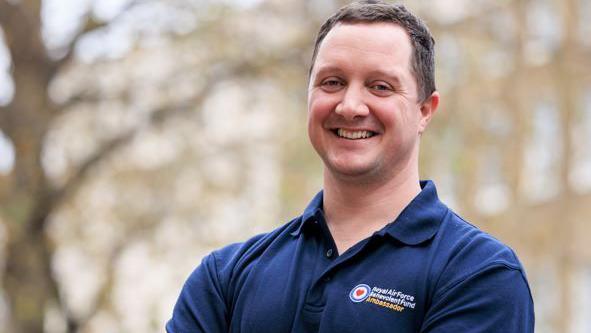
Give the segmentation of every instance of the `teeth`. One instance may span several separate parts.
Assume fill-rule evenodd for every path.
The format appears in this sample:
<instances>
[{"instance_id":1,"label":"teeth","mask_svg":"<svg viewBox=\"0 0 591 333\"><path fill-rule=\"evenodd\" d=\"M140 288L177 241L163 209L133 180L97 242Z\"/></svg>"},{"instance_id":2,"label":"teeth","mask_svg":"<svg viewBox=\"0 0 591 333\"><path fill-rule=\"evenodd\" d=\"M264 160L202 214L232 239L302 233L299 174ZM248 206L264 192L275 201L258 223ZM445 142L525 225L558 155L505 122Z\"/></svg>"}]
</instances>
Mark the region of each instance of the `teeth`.
<instances>
[{"instance_id":1,"label":"teeth","mask_svg":"<svg viewBox=\"0 0 591 333\"><path fill-rule=\"evenodd\" d=\"M363 139L368 138L374 135L374 133L369 131L351 131L339 128L337 131L337 136L341 137L354 140L359 139Z\"/></svg>"}]
</instances>

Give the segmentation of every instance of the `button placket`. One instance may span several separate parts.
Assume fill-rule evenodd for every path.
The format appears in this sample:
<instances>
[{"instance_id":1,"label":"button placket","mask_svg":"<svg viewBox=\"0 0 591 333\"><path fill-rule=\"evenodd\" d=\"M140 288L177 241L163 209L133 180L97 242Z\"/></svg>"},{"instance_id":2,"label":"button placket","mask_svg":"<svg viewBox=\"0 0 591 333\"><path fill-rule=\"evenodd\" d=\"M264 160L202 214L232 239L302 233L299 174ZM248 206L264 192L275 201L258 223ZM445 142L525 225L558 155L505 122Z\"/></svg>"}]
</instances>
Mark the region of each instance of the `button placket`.
<instances>
[{"instance_id":1,"label":"button placket","mask_svg":"<svg viewBox=\"0 0 591 333\"><path fill-rule=\"evenodd\" d=\"M332 257L334 253L333 249L331 248L327 250L326 255L327 258L332 258Z\"/></svg>"}]
</instances>

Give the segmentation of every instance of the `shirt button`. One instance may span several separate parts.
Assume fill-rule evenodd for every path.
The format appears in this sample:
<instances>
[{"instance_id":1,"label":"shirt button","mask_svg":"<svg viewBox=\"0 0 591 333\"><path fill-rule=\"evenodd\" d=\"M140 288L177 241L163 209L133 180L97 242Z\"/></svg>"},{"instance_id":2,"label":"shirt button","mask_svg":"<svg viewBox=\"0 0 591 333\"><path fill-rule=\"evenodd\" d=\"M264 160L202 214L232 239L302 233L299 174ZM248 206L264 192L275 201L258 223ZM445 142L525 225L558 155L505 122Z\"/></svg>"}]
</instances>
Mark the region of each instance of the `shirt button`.
<instances>
[{"instance_id":1,"label":"shirt button","mask_svg":"<svg viewBox=\"0 0 591 333\"><path fill-rule=\"evenodd\" d=\"M328 249L326 253L326 257L329 258L331 258L333 254L333 249Z\"/></svg>"}]
</instances>

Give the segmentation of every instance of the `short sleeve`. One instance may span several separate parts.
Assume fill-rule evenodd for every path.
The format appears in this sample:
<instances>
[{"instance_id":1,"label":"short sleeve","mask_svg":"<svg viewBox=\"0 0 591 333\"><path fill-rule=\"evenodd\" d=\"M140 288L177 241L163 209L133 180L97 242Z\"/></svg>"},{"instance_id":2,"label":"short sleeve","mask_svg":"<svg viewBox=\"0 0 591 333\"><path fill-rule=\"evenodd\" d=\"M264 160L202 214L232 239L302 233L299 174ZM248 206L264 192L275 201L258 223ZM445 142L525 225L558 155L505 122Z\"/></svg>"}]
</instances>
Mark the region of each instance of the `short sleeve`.
<instances>
[{"instance_id":1,"label":"short sleeve","mask_svg":"<svg viewBox=\"0 0 591 333\"><path fill-rule=\"evenodd\" d=\"M225 303L220 282L217 271L216 260L213 253L204 258L202 262L192 273L184 285L173 311L172 319L166 325L166 329L167 333L194 333L205 332L209 333L228 332L226 303Z\"/></svg>"},{"instance_id":2,"label":"short sleeve","mask_svg":"<svg viewBox=\"0 0 591 333\"><path fill-rule=\"evenodd\" d=\"M534 333L534 315L533 302L527 281L522 271L519 269L501 264L495 264L484 268L460 280L435 294L432 302L426 314L421 331L425 333L460 332L497 332Z\"/></svg>"}]
</instances>

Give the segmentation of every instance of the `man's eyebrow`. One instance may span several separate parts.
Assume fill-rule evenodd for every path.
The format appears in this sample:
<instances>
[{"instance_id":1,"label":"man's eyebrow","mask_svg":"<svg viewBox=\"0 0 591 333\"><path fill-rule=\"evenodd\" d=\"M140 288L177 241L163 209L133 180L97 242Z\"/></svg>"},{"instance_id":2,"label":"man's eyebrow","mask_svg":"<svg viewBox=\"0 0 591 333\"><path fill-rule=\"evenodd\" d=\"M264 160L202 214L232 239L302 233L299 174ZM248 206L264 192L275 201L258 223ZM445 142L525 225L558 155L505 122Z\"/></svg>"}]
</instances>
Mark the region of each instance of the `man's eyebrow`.
<instances>
[{"instance_id":1,"label":"man's eyebrow","mask_svg":"<svg viewBox=\"0 0 591 333\"><path fill-rule=\"evenodd\" d=\"M369 77L384 77L396 85L400 85L403 81L400 74L396 71L387 71L377 69L379 70L374 70L369 72ZM329 73L333 73L339 75L343 73L343 69L341 67L332 65L321 65L316 72L315 77L323 76Z\"/></svg>"},{"instance_id":2,"label":"man's eyebrow","mask_svg":"<svg viewBox=\"0 0 591 333\"><path fill-rule=\"evenodd\" d=\"M320 66L316 72L316 74L314 75L318 76L323 75L327 73L334 73L341 74L343 71L340 67L332 65L326 65L324 66Z\"/></svg>"},{"instance_id":3,"label":"man's eyebrow","mask_svg":"<svg viewBox=\"0 0 591 333\"><path fill-rule=\"evenodd\" d=\"M371 77L385 77L394 83L394 84L399 85L403 82L402 81L399 73L395 71L374 70L369 73Z\"/></svg>"}]
</instances>

